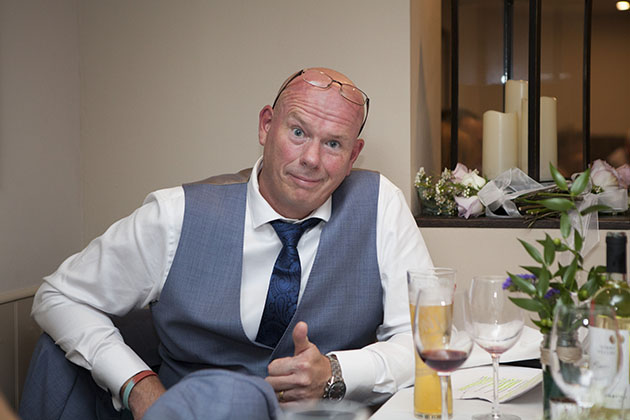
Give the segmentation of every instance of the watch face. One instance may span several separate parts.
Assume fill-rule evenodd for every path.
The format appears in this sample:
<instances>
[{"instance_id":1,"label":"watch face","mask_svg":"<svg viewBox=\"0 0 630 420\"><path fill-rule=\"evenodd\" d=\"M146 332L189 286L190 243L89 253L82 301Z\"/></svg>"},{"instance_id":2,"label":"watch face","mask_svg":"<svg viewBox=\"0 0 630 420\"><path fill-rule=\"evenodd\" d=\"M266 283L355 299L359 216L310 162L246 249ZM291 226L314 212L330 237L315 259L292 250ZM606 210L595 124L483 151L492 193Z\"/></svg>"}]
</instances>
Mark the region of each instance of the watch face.
<instances>
[{"instance_id":1,"label":"watch face","mask_svg":"<svg viewBox=\"0 0 630 420\"><path fill-rule=\"evenodd\" d=\"M345 383L341 381L331 384L329 391L328 398L331 400L341 400L345 396L346 388Z\"/></svg>"}]
</instances>

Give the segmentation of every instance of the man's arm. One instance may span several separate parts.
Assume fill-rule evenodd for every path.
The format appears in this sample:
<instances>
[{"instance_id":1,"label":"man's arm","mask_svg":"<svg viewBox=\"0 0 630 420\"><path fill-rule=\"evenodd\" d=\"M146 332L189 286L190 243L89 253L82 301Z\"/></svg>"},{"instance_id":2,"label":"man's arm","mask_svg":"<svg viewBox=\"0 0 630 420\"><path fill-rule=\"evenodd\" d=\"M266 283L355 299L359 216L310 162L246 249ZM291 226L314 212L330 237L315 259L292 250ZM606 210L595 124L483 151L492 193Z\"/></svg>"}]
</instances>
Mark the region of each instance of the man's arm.
<instances>
[{"instance_id":1,"label":"man's arm","mask_svg":"<svg viewBox=\"0 0 630 420\"><path fill-rule=\"evenodd\" d=\"M151 405L166 391L165 388L157 376L150 376L137 383L132 389L128 399L128 404L134 419L140 420ZM121 399L123 397L123 393L128 384L131 380L131 377L121 388L120 395Z\"/></svg>"},{"instance_id":2,"label":"man's arm","mask_svg":"<svg viewBox=\"0 0 630 420\"><path fill-rule=\"evenodd\" d=\"M140 308L157 299L165 280L178 243L183 211L183 190L176 188L157 192L150 195L143 206L127 217L115 223L100 237L91 242L83 251L67 259L56 272L46 278L35 296L32 314L38 323L66 353L68 360L91 371L93 378L99 386L110 391L116 408L120 408L119 390L124 383L137 372L150 368L124 342L120 334L111 321L108 314L121 316L135 308Z\"/></svg>"}]
</instances>

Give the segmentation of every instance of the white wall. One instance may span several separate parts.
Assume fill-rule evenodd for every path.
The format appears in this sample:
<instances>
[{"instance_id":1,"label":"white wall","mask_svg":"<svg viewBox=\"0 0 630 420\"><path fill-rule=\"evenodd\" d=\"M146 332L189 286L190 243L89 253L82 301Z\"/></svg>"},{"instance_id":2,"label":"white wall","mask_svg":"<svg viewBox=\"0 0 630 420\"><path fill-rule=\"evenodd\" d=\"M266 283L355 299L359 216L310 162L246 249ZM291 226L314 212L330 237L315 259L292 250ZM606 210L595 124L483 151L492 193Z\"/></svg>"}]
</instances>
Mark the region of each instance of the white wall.
<instances>
[{"instance_id":1,"label":"white wall","mask_svg":"<svg viewBox=\"0 0 630 420\"><path fill-rule=\"evenodd\" d=\"M382 171L410 197L412 190L410 160L410 0L325 0L314 2L289 0L249 1L196 1L116 0L104 2L81 1L79 9L79 33L81 57L82 143L82 183L85 211L85 241L99 234L115 220L131 212L151 190L250 167L261 152L257 142L257 118L260 108L272 101L279 86L287 76L301 68L321 65L335 68L349 75L371 98L370 114L364 133L366 145L357 165Z\"/></svg>"},{"instance_id":2,"label":"white wall","mask_svg":"<svg viewBox=\"0 0 630 420\"><path fill-rule=\"evenodd\" d=\"M536 240L545 238L545 233L549 233L553 237L562 237L558 229L541 230L537 229L487 229L465 228L420 228L436 266L456 268L457 272L457 284L463 288L468 287L473 276L488 274L495 275L504 275L509 271L515 274L526 273L520 266L537 264L526 252L518 239L524 240L537 247ZM599 232L599 242L585 258L584 266L587 270L594 265L605 265L605 237L607 231L603 230Z\"/></svg>"},{"instance_id":3,"label":"white wall","mask_svg":"<svg viewBox=\"0 0 630 420\"><path fill-rule=\"evenodd\" d=\"M79 179L79 87L76 1L72 0L36 0L22 1L0 0L0 292L27 288L40 283L42 276L53 271L63 258L80 247L82 221Z\"/></svg>"}]
</instances>

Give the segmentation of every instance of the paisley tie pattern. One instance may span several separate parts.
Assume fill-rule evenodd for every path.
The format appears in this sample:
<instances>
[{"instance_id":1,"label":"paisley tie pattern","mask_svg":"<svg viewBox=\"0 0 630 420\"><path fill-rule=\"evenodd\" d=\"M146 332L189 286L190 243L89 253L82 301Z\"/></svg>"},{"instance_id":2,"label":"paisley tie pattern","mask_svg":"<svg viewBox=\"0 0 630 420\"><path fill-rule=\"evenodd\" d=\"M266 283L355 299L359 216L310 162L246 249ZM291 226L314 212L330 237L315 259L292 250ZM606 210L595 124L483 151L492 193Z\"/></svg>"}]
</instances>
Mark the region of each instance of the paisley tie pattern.
<instances>
[{"instance_id":1,"label":"paisley tie pattern","mask_svg":"<svg viewBox=\"0 0 630 420\"><path fill-rule=\"evenodd\" d=\"M287 328L296 310L301 280L301 265L297 249L297 245L303 233L319 223L321 219L313 218L298 224L289 223L279 220L270 222L281 241L283 246L273 268L264 310L256 341L274 348Z\"/></svg>"}]
</instances>

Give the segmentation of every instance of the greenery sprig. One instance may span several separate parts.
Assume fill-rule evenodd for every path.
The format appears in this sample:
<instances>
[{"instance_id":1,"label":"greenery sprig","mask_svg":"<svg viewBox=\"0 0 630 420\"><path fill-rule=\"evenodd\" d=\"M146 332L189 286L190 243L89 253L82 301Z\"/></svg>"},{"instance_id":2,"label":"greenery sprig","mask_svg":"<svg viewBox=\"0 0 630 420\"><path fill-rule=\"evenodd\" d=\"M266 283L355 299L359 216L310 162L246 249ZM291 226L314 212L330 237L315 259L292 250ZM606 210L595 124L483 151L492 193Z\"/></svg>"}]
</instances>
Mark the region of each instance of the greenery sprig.
<instances>
[{"instance_id":1,"label":"greenery sprig","mask_svg":"<svg viewBox=\"0 0 630 420\"><path fill-rule=\"evenodd\" d=\"M573 302L576 295L579 301L587 300L597 292L604 284L603 274L605 270L605 266L595 266L589 269L586 282L580 286L577 283L578 273L587 271L583 268L584 260L582 253L585 238L571 223L571 213L576 213L580 219L587 214L607 209L606 206L594 205L582 210L578 210L578 205L582 200L582 194L589 183L590 169L584 172L572 182L567 180L550 164L551 172L558 192L549 192L526 200L535 208L540 209L537 215L554 215L560 217L560 231L563 238L553 238L546 232L545 239L535 241L542 247L541 251L535 246L523 240L518 239L529 255L539 265L520 266L531 275L517 275L510 273L504 287L512 291L520 291L529 297L510 297L511 302L528 311L535 312L539 318L531 320L544 335L551 331L554 308L558 300L568 305ZM562 265L555 256L568 251L572 257L569 265Z\"/></svg>"}]
</instances>

